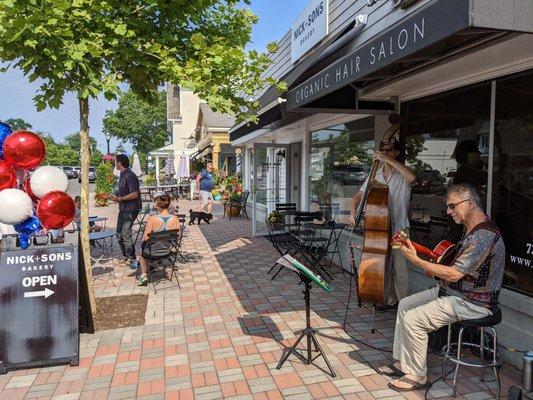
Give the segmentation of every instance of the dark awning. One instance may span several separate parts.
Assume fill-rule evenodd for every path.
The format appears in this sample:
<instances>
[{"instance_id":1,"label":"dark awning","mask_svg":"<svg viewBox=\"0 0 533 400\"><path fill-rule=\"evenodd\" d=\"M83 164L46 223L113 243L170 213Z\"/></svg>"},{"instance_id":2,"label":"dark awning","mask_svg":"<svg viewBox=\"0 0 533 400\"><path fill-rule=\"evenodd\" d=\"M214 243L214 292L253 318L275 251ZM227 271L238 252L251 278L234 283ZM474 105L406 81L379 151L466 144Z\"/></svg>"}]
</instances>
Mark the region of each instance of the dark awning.
<instances>
[{"instance_id":1,"label":"dark awning","mask_svg":"<svg viewBox=\"0 0 533 400\"><path fill-rule=\"evenodd\" d=\"M342 32L292 69L283 80L289 84L289 91L285 94L286 102L282 105L274 103L279 95L272 87L259 98L261 106L271 106L268 110L259 112L258 123L237 125L229 132L232 141L263 127L276 128L306 117L310 113L388 113L395 107L388 101L364 101L357 99L362 89L369 88L429 66L448 57L459 55L487 45L512 34L500 27L490 27L490 21L495 20L484 15L495 11L470 0L433 0L423 5L364 44L358 45L353 39L349 29Z\"/></svg>"},{"instance_id":2,"label":"dark awning","mask_svg":"<svg viewBox=\"0 0 533 400\"><path fill-rule=\"evenodd\" d=\"M435 0L420 8L370 41L337 60L299 85L288 90L286 107L288 111L297 110L339 90L350 86L356 90L364 87L370 83L397 77L401 72L436 59L471 44L506 34L505 31L473 27L469 0ZM321 106L328 107L327 102ZM353 102L353 97L347 101Z\"/></svg>"}]
</instances>

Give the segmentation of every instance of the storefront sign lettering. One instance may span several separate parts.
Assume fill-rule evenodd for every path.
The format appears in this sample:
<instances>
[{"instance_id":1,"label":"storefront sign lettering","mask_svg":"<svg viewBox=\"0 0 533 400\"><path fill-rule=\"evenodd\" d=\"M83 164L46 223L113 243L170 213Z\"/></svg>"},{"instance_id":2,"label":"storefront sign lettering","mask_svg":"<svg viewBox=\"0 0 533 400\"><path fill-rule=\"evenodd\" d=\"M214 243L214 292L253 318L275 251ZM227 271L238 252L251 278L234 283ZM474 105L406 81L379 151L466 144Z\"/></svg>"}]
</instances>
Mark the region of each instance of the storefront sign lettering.
<instances>
[{"instance_id":1,"label":"storefront sign lettering","mask_svg":"<svg viewBox=\"0 0 533 400\"><path fill-rule=\"evenodd\" d=\"M449 36L467 27L469 23L468 14L468 0L439 0L416 12L411 18L366 44L354 52L334 63L307 81L288 92L287 97L287 110L294 109L319 98L386 66L391 63Z\"/></svg>"},{"instance_id":2,"label":"storefront sign lettering","mask_svg":"<svg viewBox=\"0 0 533 400\"><path fill-rule=\"evenodd\" d=\"M297 61L301 57L328 34L328 0L312 0L292 25L291 34L291 59L293 63Z\"/></svg>"}]
</instances>

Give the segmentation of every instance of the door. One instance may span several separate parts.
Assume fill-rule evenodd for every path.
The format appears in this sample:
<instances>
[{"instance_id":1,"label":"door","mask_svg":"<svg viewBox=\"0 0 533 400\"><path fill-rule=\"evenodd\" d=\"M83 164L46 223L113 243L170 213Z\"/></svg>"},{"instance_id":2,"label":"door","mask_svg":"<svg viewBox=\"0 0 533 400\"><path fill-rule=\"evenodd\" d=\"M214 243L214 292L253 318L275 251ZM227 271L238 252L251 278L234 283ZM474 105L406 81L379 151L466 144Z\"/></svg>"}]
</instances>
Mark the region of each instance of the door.
<instances>
[{"instance_id":1,"label":"door","mask_svg":"<svg viewBox=\"0 0 533 400\"><path fill-rule=\"evenodd\" d=\"M291 166L290 183L291 193L290 198L292 203L296 203L296 208L300 210L300 189L301 181L300 183L301 175L300 173L301 169L301 143L293 143L290 145L291 151Z\"/></svg>"},{"instance_id":2,"label":"door","mask_svg":"<svg viewBox=\"0 0 533 400\"><path fill-rule=\"evenodd\" d=\"M286 203L290 201L290 168L291 160L290 145L274 144L254 144L253 155L252 193L253 207L253 236L267 235L268 231L266 223L266 219L271 212L275 210L276 203Z\"/></svg>"}]
</instances>

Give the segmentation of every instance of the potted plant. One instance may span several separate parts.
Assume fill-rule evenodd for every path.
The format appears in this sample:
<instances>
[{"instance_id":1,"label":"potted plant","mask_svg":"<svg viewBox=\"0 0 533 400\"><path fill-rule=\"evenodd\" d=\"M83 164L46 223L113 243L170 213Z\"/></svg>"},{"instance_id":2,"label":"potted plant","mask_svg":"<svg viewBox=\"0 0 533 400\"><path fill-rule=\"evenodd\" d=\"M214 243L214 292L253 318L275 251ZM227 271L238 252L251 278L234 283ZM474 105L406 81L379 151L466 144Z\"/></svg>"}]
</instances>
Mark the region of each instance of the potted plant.
<instances>
[{"instance_id":1,"label":"potted plant","mask_svg":"<svg viewBox=\"0 0 533 400\"><path fill-rule=\"evenodd\" d=\"M271 225L272 226L272 230L276 231L277 230L283 230L283 226L284 218L278 211L273 211L268 215L267 219L267 223Z\"/></svg>"},{"instance_id":2,"label":"potted plant","mask_svg":"<svg viewBox=\"0 0 533 400\"><path fill-rule=\"evenodd\" d=\"M105 193L96 193L95 196L95 200L96 206L100 207L104 207L108 205L108 200Z\"/></svg>"},{"instance_id":3,"label":"potted plant","mask_svg":"<svg viewBox=\"0 0 533 400\"><path fill-rule=\"evenodd\" d=\"M104 207L108 205L108 201L105 195L111 194L113 190L113 186L115 181L115 177L113 174L113 169L112 165L108 162L103 162L99 164L96 170L95 191L95 201L96 205L100 207Z\"/></svg>"},{"instance_id":4,"label":"potted plant","mask_svg":"<svg viewBox=\"0 0 533 400\"><path fill-rule=\"evenodd\" d=\"M215 201L219 201L221 198L221 194L219 189L217 188L215 188L211 190L211 195L212 193L213 198Z\"/></svg>"}]
</instances>

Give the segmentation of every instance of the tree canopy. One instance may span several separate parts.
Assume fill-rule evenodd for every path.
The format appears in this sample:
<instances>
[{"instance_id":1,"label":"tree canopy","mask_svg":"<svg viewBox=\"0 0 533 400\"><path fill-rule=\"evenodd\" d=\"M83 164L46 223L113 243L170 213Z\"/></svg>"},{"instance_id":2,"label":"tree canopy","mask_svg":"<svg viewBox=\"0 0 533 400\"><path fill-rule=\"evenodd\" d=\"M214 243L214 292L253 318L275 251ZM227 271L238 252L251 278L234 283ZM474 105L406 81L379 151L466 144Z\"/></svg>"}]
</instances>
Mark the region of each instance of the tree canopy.
<instances>
[{"instance_id":1,"label":"tree canopy","mask_svg":"<svg viewBox=\"0 0 533 400\"><path fill-rule=\"evenodd\" d=\"M145 154L152 150L162 147L168 138L166 116L166 94L163 92L158 92L155 101L150 104L144 101L136 95L131 92L127 92L122 94L119 100L117 109L107 111L103 120L103 130L122 141L131 143L136 151L140 154Z\"/></svg>"},{"instance_id":2,"label":"tree canopy","mask_svg":"<svg viewBox=\"0 0 533 400\"><path fill-rule=\"evenodd\" d=\"M165 82L170 82L191 88L217 111L236 114L242 119L251 117L257 105L250 96L266 84L275 83L272 79L261 75L270 62L268 55L244 50L251 37L252 26L258 18L237 0L199 0L184 2L156 2L149 0L126 2L119 0L5 0L0 3L0 58L21 69L33 81L40 78L41 86L35 99L38 110L48 107L58 108L66 92L76 92L81 99L95 98L102 92L107 99L115 98L119 91L119 82L127 82L132 91L144 98L154 100L157 95L157 88ZM270 52L276 49L273 45L269 45Z\"/></svg>"},{"instance_id":3,"label":"tree canopy","mask_svg":"<svg viewBox=\"0 0 533 400\"><path fill-rule=\"evenodd\" d=\"M6 122L10 126L13 131L18 130L27 129L31 129L32 125L24 120L20 118L10 118L5 120L5 124Z\"/></svg>"}]
</instances>

